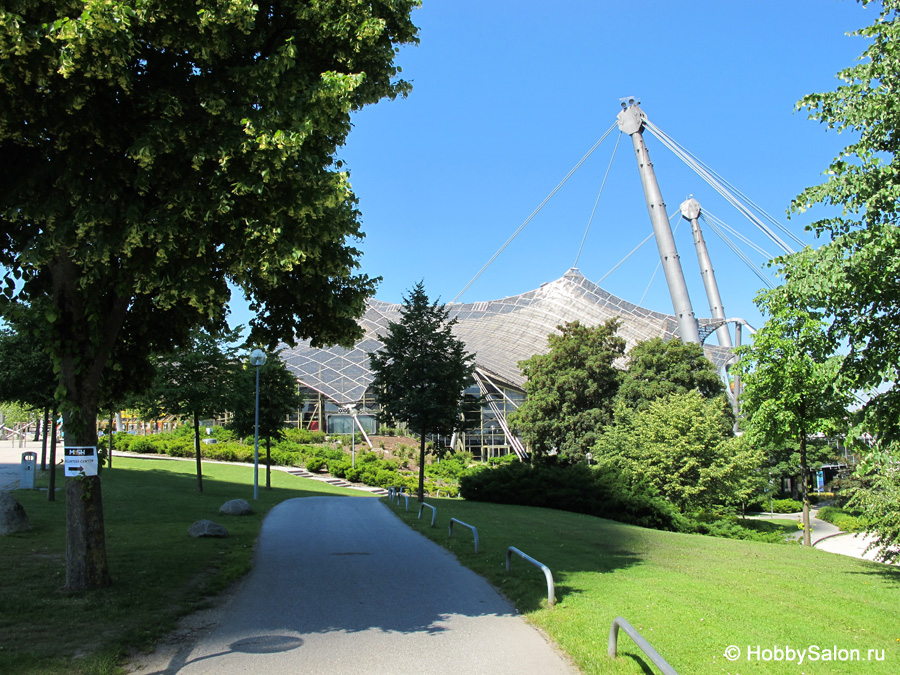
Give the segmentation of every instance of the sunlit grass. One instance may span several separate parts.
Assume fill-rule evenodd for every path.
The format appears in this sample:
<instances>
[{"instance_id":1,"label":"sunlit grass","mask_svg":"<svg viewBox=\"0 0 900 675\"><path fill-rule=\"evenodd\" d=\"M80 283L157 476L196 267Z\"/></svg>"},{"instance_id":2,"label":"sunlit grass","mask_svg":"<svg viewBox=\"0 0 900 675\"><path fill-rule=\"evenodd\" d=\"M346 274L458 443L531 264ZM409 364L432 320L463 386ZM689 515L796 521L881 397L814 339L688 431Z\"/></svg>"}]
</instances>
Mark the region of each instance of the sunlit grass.
<instances>
[{"instance_id":1,"label":"sunlit grass","mask_svg":"<svg viewBox=\"0 0 900 675\"><path fill-rule=\"evenodd\" d=\"M207 599L244 574L250 567L253 547L265 514L276 504L288 498L328 494L361 496L360 492L336 488L321 482L298 478L273 470L271 490L259 487L259 500L253 501L253 467L204 462L204 493L197 492L194 463L174 460L146 460L115 457L114 468L103 472L102 485L108 559L114 585L109 589L86 593L65 592L65 490L58 491L56 502L47 502L47 491L17 491L12 494L26 509L33 529L0 539L3 567L0 577L0 673L112 673L123 649L145 646L173 627L175 618L204 604ZM227 526L230 537L223 539L197 539L187 536L188 526L203 517ZM240 517L219 516L218 510L225 500L244 498L253 504L254 514ZM64 484L61 472L57 476L57 486ZM37 486L47 487L46 475ZM264 468L259 475L264 486Z\"/></svg>"},{"instance_id":2,"label":"sunlit grass","mask_svg":"<svg viewBox=\"0 0 900 675\"><path fill-rule=\"evenodd\" d=\"M405 522L455 553L461 562L487 578L573 657L586 674L636 674L657 672L623 632L619 634L619 658L611 661L606 655L610 624L617 615L626 618L683 675L734 673L808 674L896 673L900 664L900 569L796 546L750 542L648 530L588 516L553 510L428 498L438 511L436 528L429 528L430 510L417 520L417 504L411 499L409 513L401 505L391 507ZM747 658L747 648L759 645L763 649L776 647L859 649L862 662L791 662ZM557 605L548 607L544 575L538 569L515 557L510 574L505 571L506 547L515 546L550 567L556 584ZM452 516L478 528L481 552L475 556L472 533L456 526L450 539L447 527ZM742 658L732 663L722 656L731 644L740 648ZM866 661L868 649L884 650L884 661Z\"/></svg>"}]
</instances>

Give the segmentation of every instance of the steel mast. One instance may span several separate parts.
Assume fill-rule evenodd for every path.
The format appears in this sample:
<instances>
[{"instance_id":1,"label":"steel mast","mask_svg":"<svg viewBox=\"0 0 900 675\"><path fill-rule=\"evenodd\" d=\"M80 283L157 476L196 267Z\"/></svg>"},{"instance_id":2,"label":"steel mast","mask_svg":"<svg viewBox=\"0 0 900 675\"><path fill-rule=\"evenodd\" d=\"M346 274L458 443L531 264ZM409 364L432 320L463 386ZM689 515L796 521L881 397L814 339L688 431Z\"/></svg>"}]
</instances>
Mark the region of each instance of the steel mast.
<instances>
[{"instance_id":1,"label":"steel mast","mask_svg":"<svg viewBox=\"0 0 900 675\"><path fill-rule=\"evenodd\" d=\"M644 114L633 98L626 103L622 103L623 109L617 116L618 125L621 131L631 136L638 164L639 171L648 209L678 325L681 340L686 343L700 343L699 330L688 293L674 239L666 212L666 208L642 135Z\"/></svg>"},{"instance_id":2,"label":"steel mast","mask_svg":"<svg viewBox=\"0 0 900 675\"><path fill-rule=\"evenodd\" d=\"M733 347L731 336L725 321L726 316L708 250L699 225L698 219L701 212L701 206L698 201L691 197L681 204L680 209L683 217L690 221L701 274L708 299L712 318L723 322L716 330L719 345L729 348Z\"/></svg>"}]
</instances>

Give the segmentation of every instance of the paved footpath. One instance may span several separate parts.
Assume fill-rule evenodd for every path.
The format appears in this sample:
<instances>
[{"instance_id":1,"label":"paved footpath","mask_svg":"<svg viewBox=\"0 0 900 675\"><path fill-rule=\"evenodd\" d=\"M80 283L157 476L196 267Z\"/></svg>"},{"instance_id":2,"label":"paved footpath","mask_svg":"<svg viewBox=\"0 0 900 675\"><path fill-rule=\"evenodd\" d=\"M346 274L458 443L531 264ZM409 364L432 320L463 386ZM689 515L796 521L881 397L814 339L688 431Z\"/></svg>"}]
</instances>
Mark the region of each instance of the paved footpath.
<instances>
[{"instance_id":1,"label":"paved footpath","mask_svg":"<svg viewBox=\"0 0 900 675\"><path fill-rule=\"evenodd\" d=\"M579 672L480 577L461 565L451 554L406 526L380 500L342 497L312 497L285 501L270 511L260 533L254 568L224 609L212 630L185 642L164 646L131 666L140 675L247 675L251 673L337 675L468 674L573 675Z\"/></svg>"}]
</instances>

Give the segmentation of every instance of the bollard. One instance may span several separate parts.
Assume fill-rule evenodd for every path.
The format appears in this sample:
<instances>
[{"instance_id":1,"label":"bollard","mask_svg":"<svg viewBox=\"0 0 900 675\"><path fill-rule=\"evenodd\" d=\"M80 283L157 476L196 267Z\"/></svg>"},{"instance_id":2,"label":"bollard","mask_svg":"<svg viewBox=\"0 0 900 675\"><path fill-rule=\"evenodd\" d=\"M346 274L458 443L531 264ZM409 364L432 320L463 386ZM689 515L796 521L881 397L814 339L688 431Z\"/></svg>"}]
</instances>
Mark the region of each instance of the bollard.
<instances>
[{"instance_id":1,"label":"bollard","mask_svg":"<svg viewBox=\"0 0 900 675\"><path fill-rule=\"evenodd\" d=\"M37 454L34 452L26 452L22 454L20 474L20 489L34 489L36 468Z\"/></svg>"}]
</instances>

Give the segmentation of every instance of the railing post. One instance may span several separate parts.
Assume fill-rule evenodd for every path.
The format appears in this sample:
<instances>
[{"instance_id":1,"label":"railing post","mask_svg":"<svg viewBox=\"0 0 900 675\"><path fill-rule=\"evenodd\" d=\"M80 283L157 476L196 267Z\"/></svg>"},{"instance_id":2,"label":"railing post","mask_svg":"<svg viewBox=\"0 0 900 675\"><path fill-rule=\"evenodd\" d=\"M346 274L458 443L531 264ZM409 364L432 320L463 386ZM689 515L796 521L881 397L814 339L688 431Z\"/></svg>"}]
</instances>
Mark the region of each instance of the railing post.
<instances>
[{"instance_id":1,"label":"railing post","mask_svg":"<svg viewBox=\"0 0 900 675\"><path fill-rule=\"evenodd\" d=\"M644 653L659 669L662 675L678 675L677 671L666 661L628 621L621 617L616 617L612 623L609 636L608 649L608 657L615 658L617 654L617 639L620 625L634 642Z\"/></svg>"},{"instance_id":2,"label":"railing post","mask_svg":"<svg viewBox=\"0 0 900 675\"><path fill-rule=\"evenodd\" d=\"M548 604L551 606L555 605L556 600L555 595L555 585L551 571L547 566L514 547L510 546L507 550L506 555L506 570L510 572L511 562L511 554L515 553L543 571L547 584Z\"/></svg>"},{"instance_id":3,"label":"railing post","mask_svg":"<svg viewBox=\"0 0 900 675\"><path fill-rule=\"evenodd\" d=\"M418 518L421 519L424 507L429 507L432 511L432 517L430 527L434 527L436 515L436 508L433 506L424 502L423 501L420 505L418 513Z\"/></svg>"},{"instance_id":4,"label":"railing post","mask_svg":"<svg viewBox=\"0 0 900 675\"><path fill-rule=\"evenodd\" d=\"M479 551L479 541L477 529L473 526L451 517L449 524L449 532L448 536L452 538L453 526L454 523L458 523L458 524L468 528L473 532L474 538L474 548L476 555Z\"/></svg>"}]
</instances>

